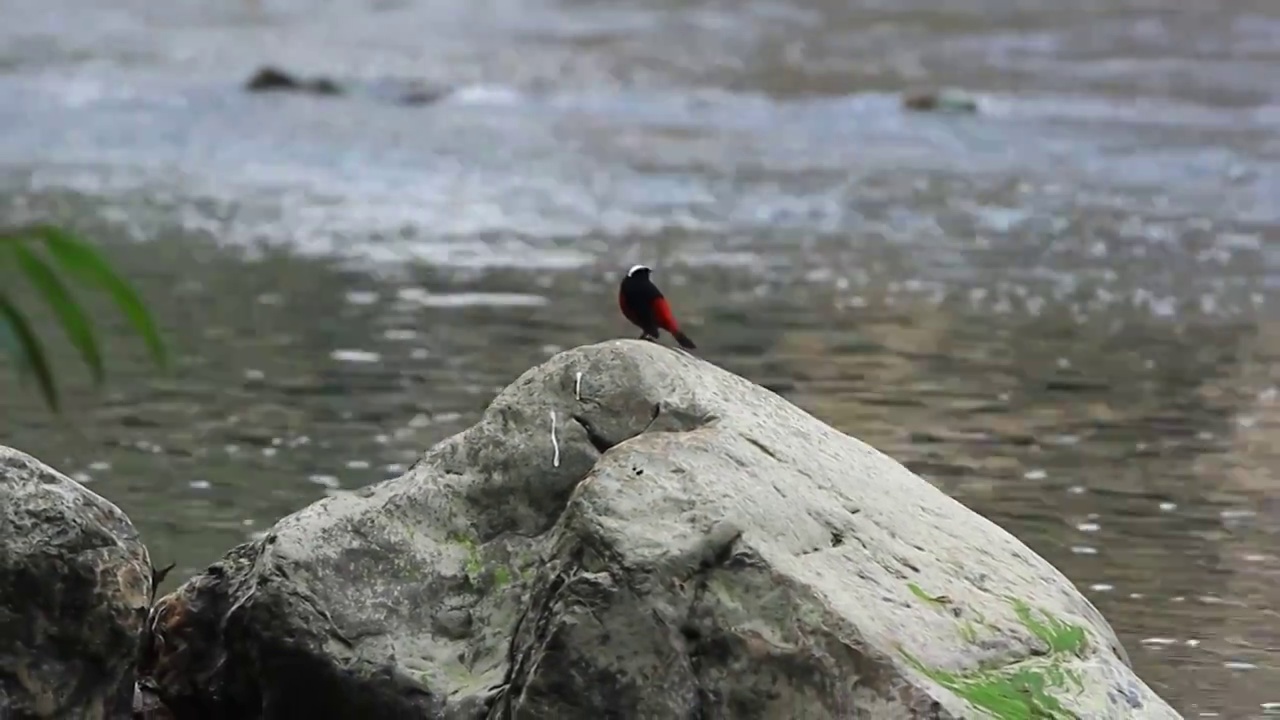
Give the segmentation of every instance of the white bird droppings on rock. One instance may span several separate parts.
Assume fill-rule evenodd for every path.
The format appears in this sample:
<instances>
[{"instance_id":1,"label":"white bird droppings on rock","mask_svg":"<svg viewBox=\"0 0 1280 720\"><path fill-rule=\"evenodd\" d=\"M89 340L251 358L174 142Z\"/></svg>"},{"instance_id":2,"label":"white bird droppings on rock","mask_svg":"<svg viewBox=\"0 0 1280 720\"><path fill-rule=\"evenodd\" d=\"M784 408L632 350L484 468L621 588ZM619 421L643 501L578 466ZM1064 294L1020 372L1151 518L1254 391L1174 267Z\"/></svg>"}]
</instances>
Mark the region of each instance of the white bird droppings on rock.
<instances>
[{"instance_id":1,"label":"white bird droppings on rock","mask_svg":"<svg viewBox=\"0 0 1280 720\"><path fill-rule=\"evenodd\" d=\"M550 411L551 425L551 439L553 447L553 467L559 467L560 463L560 450L556 434L556 415L554 411Z\"/></svg>"}]
</instances>

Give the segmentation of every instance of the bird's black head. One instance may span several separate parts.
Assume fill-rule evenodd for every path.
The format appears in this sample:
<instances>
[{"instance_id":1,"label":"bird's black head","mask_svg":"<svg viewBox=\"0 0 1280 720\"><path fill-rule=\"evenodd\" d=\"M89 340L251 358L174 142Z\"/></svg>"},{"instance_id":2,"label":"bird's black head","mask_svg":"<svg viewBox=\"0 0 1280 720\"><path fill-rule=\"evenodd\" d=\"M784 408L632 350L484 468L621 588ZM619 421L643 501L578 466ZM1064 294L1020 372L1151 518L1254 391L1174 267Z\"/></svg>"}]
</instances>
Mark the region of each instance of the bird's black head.
<instances>
[{"instance_id":1,"label":"bird's black head","mask_svg":"<svg viewBox=\"0 0 1280 720\"><path fill-rule=\"evenodd\" d=\"M652 271L648 266L642 265L635 265L629 269L626 275L626 278L632 278L643 279L648 277Z\"/></svg>"}]
</instances>

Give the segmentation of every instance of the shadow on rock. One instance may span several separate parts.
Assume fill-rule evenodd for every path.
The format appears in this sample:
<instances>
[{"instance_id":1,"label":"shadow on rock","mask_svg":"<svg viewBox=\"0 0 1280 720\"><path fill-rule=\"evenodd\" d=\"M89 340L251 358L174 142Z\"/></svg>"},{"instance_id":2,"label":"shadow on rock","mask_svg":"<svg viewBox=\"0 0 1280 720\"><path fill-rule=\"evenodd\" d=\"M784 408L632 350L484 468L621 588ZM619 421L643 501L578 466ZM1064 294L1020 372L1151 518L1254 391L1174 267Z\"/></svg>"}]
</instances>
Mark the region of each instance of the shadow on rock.
<instances>
[{"instance_id":1,"label":"shadow on rock","mask_svg":"<svg viewBox=\"0 0 1280 720\"><path fill-rule=\"evenodd\" d=\"M135 687L132 714L132 720L175 720L175 716L163 702L153 686L149 684L140 684Z\"/></svg>"}]
</instances>

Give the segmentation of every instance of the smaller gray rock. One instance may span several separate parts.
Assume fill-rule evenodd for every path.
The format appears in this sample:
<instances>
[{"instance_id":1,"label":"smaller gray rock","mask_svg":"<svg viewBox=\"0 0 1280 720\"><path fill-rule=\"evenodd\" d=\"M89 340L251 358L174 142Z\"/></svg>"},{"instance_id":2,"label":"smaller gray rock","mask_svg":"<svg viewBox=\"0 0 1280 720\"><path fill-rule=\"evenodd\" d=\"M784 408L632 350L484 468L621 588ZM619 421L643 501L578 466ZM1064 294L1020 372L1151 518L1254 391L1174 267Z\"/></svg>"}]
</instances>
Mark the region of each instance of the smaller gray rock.
<instances>
[{"instance_id":1,"label":"smaller gray rock","mask_svg":"<svg viewBox=\"0 0 1280 720\"><path fill-rule=\"evenodd\" d=\"M138 649L152 594L152 570L148 553L128 518L116 506L45 464L17 450L0 445L0 719L98 720L126 717L132 712Z\"/></svg>"},{"instance_id":2,"label":"smaller gray rock","mask_svg":"<svg viewBox=\"0 0 1280 720\"><path fill-rule=\"evenodd\" d=\"M454 640L465 640L471 635L472 617L470 610L464 609L444 609L434 616L433 628L438 635Z\"/></svg>"}]
</instances>

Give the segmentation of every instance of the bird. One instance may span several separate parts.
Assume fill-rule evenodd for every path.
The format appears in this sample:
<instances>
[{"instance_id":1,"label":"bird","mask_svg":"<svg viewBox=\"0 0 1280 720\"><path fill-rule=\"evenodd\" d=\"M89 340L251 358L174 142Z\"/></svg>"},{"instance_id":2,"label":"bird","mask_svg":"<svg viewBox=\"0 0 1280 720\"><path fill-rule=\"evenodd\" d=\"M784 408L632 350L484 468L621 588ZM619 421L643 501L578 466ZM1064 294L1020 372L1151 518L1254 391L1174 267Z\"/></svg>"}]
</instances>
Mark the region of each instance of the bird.
<instances>
[{"instance_id":1,"label":"bird","mask_svg":"<svg viewBox=\"0 0 1280 720\"><path fill-rule=\"evenodd\" d=\"M644 265L635 265L629 269L621 282L619 293L619 306L624 316L632 323L641 329L642 333L639 339L658 339L660 329L669 332L681 346L688 349L696 349L696 345L680 328L667 300L651 279L652 269Z\"/></svg>"}]
</instances>

